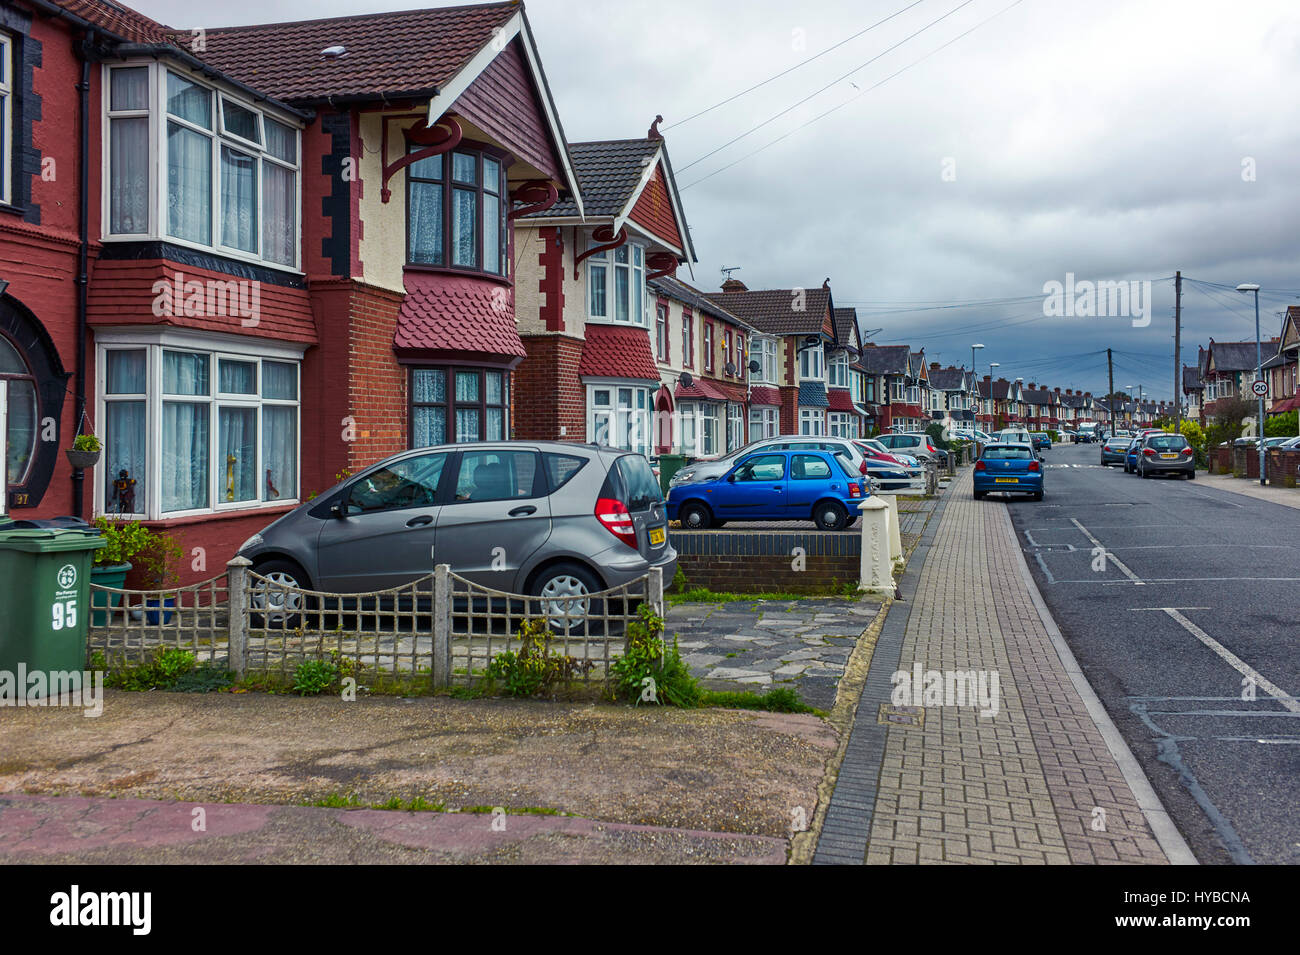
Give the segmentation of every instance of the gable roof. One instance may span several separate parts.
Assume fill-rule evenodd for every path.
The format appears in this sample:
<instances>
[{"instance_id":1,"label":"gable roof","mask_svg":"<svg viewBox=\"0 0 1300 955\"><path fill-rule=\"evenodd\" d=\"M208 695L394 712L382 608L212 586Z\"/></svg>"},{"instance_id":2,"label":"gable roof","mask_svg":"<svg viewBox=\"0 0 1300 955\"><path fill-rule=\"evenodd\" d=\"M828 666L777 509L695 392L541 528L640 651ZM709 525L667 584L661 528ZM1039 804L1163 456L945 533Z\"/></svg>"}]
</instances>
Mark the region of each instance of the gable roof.
<instances>
[{"instance_id":1,"label":"gable roof","mask_svg":"<svg viewBox=\"0 0 1300 955\"><path fill-rule=\"evenodd\" d=\"M750 324L713 301L702 291L672 276L663 276L649 280L648 284L662 293L687 305L695 312L707 314L735 324L740 327L750 331L756 330Z\"/></svg>"},{"instance_id":2,"label":"gable roof","mask_svg":"<svg viewBox=\"0 0 1300 955\"><path fill-rule=\"evenodd\" d=\"M1253 370L1256 364L1256 346L1254 342L1215 342L1211 339L1209 349L1209 361L1217 372L1231 372Z\"/></svg>"},{"instance_id":3,"label":"gable roof","mask_svg":"<svg viewBox=\"0 0 1300 955\"><path fill-rule=\"evenodd\" d=\"M520 10L516 3L502 2L210 29L206 30L204 60L249 84L288 101L326 102L340 97L359 98L405 94L428 98L445 88ZM323 49L343 45L345 55L328 59L321 56Z\"/></svg>"},{"instance_id":4,"label":"gable roof","mask_svg":"<svg viewBox=\"0 0 1300 955\"><path fill-rule=\"evenodd\" d=\"M1048 406L1054 404L1055 393L1047 388L1041 388L1033 389L1025 387L1022 400L1026 403L1041 406Z\"/></svg>"},{"instance_id":5,"label":"gable roof","mask_svg":"<svg viewBox=\"0 0 1300 955\"><path fill-rule=\"evenodd\" d=\"M879 346L869 343L863 347L860 363L868 373L888 375L908 375L910 370L910 347L906 345L890 346Z\"/></svg>"},{"instance_id":6,"label":"gable roof","mask_svg":"<svg viewBox=\"0 0 1300 955\"><path fill-rule=\"evenodd\" d=\"M1204 386L1198 369L1194 366L1190 366L1184 365L1182 369L1182 387L1185 392L1195 390L1204 390Z\"/></svg>"},{"instance_id":7,"label":"gable roof","mask_svg":"<svg viewBox=\"0 0 1300 955\"><path fill-rule=\"evenodd\" d=\"M856 352L861 348L856 308L848 307L846 308L835 308L833 314L836 340L842 345Z\"/></svg>"},{"instance_id":8,"label":"gable roof","mask_svg":"<svg viewBox=\"0 0 1300 955\"><path fill-rule=\"evenodd\" d=\"M188 31L180 31L167 27L139 12L101 0L52 0L52 4L126 42L146 44L173 43L176 33L188 35Z\"/></svg>"},{"instance_id":9,"label":"gable roof","mask_svg":"<svg viewBox=\"0 0 1300 955\"><path fill-rule=\"evenodd\" d=\"M823 334L828 309L832 307L831 295L828 289L817 287L799 290L785 289L707 293L708 298L744 320L763 333L780 335L799 334ZM804 308L800 311L795 311L796 291L802 291Z\"/></svg>"},{"instance_id":10,"label":"gable roof","mask_svg":"<svg viewBox=\"0 0 1300 955\"><path fill-rule=\"evenodd\" d=\"M930 368L928 378L931 387L936 390L947 391L957 391L966 389L967 371L963 368L950 366L946 368Z\"/></svg>"}]
</instances>

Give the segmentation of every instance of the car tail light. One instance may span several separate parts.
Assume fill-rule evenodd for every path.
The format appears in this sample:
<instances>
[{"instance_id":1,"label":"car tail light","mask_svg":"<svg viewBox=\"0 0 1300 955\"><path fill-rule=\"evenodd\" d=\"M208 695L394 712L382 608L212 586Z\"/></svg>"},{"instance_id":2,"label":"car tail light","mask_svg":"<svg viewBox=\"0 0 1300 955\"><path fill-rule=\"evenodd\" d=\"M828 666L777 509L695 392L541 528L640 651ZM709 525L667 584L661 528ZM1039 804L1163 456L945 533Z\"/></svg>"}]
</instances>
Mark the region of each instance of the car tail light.
<instances>
[{"instance_id":1,"label":"car tail light","mask_svg":"<svg viewBox=\"0 0 1300 955\"><path fill-rule=\"evenodd\" d=\"M862 487L860 483L850 482L848 486L851 499L852 498L857 498L862 496Z\"/></svg>"},{"instance_id":2,"label":"car tail light","mask_svg":"<svg viewBox=\"0 0 1300 955\"><path fill-rule=\"evenodd\" d=\"M1155 456L1155 451L1151 448L1144 448L1141 453L1146 457L1151 457Z\"/></svg>"},{"instance_id":3,"label":"car tail light","mask_svg":"<svg viewBox=\"0 0 1300 955\"><path fill-rule=\"evenodd\" d=\"M865 456L859 466L859 470L860 474L865 475L868 473L868 469L867 462Z\"/></svg>"},{"instance_id":4,"label":"car tail light","mask_svg":"<svg viewBox=\"0 0 1300 955\"><path fill-rule=\"evenodd\" d=\"M616 499L602 497L598 499L594 513L603 526L618 539L634 549L638 548L634 524L630 512L624 503Z\"/></svg>"},{"instance_id":5,"label":"car tail light","mask_svg":"<svg viewBox=\"0 0 1300 955\"><path fill-rule=\"evenodd\" d=\"M927 441L926 445L927 449L930 453L935 453L936 450L932 444Z\"/></svg>"},{"instance_id":6,"label":"car tail light","mask_svg":"<svg viewBox=\"0 0 1300 955\"><path fill-rule=\"evenodd\" d=\"M1190 446L1185 448L1180 452L1184 455L1192 456L1193 450Z\"/></svg>"},{"instance_id":7,"label":"car tail light","mask_svg":"<svg viewBox=\"0 0 1300 955\"><path fill-rule=\"evenodd\" d=\"M1036 472L1040 471L1040 465L1038 461L1031 461L1028 466L1028 471L1032 472Z\"/></svg>"},{"instance_id":8,"label":"car tail light","mask_svg":"<svg viewBox=\"0 0 1300 955\"><path fill-rule=\"evenodd\" d=\"M975 465L975 470L980 471L986 470L986 463L982 460L978 460Z\"/></svg>"}]
</instances>

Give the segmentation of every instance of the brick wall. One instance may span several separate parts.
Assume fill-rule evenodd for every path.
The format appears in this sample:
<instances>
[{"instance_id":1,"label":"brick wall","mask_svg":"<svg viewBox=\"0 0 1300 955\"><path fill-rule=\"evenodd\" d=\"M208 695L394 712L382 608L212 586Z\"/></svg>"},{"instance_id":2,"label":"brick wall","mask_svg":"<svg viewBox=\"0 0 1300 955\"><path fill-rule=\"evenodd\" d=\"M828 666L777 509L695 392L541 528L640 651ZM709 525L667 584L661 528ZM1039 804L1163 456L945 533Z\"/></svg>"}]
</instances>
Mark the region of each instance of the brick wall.
<instances>
[{"instance_id":1,"label":"brick wall","mask_svg":"<svg viewBox=\"0 0 1300 955\"><path fill-rule=\"evenodd\" d=\"M528 356L516 367L514 374L514 429L516 438L527 440L561 440L584 441L586 425L585 389L579 378L578 369L582 351L582 341L567 336L544 335L521 337ZM563 436L559 433L562 426L567 430Z\"/></svg>"},{"instance_id":2,"label":"brick wall","mask_svg":"<svg viewBox=\"0 0 1300 955\"><path fill-rule=\"evenodd\" d=\"M408 378L405 367L399 364L393 350L394 335L402 296L372 287L355 285L352 292L349 334L350 354L348 390L350 414L355 420L356 434L347 451L347 466L354 472L383 458L407 449Z\"/></svg>"},{"instance_id":3,"label":"brick wall","mask_svg":"<svg viewBox=\"0 0 1300 955\"><path fill-rule=\"evenodd\" d=\"M750 593L775 592L805 593L824 592L848 582L858 582L860 570L861 532L794 531L716 531L670 531L671 540L678 553L678 564L691 586L703 586L716 591ZM802 548L802 569L796 569L797 548Z\"/></svg>"},{"instance_id":4,"label":"brick wall","mask_svg":"<svg viewBox=\"0 0 1300 955\"><path fill-rule=\"evenodd\" d=\"M779 416L780 420L780 433L785 434L799 434L798 395L798 388L782 387L780 391L781 395L781 403Z\"/></svg>"}]
</instances>

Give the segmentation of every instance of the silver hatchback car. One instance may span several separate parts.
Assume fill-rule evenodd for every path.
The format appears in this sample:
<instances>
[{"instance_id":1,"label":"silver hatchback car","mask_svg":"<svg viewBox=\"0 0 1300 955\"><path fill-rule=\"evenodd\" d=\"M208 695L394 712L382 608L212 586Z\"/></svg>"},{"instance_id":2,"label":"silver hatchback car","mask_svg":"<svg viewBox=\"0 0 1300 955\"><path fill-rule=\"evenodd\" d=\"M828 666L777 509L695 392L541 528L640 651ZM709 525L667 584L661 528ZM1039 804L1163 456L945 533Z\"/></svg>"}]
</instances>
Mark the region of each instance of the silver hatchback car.
<instances>
[{"instance_id":1,"label":"silver hatchback car","mask_svg":"<svg viewBox=\"0 0 1300 955\"><path fill-rule=\"evenodd\" d=\"M675 572L676 554L668 539L665 502L647 459L641 455L594 445L518 441L437 446L404 452L381 461L278 519L240 546L239 555L252 560L254 571L284 586L335 593L367 593L396 587L431 573L435 564L448 563L454 573L499 591L578 601L589 593L625 584L659 566L668 582ZM296 609L292 607L266 607L268 611Z\"/></svg>"}]
</instances>

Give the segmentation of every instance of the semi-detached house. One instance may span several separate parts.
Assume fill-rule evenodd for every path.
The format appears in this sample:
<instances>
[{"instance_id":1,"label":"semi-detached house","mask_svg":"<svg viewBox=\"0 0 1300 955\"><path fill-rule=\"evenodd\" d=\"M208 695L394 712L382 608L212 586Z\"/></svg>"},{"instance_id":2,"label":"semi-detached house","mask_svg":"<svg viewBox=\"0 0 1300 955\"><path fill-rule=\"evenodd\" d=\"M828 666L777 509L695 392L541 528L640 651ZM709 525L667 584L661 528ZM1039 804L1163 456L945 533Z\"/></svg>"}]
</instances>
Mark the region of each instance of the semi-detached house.
<instances>
[{"instance_id":1,"label":"semi-detached house","mask_svg":"<svg viewBox=\"0 0 1300 955\"><path fill-rule=\"evenodd\" d=\"M335 475L412 446L506 437L512 433L512 371L526 353L516 326L512 210L525 204L540 211L562 198L581 214L581 193L522 3L499 3L236 28L177 31L104 0L13 0L0 6L0 54L3 58L4 180L0 206L0 375L7 398L6 502L14 517L117 512L174 532L188 554L201 547L213 573L242 540L297 502L336 483ZM93 471L74 471L60 455L79 428L100 435L105 451ZM183 567L187 580L204 575L196 560ZM86 274L84 305L75 279Z\"/></svg>"}]
</instances>

